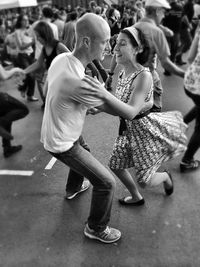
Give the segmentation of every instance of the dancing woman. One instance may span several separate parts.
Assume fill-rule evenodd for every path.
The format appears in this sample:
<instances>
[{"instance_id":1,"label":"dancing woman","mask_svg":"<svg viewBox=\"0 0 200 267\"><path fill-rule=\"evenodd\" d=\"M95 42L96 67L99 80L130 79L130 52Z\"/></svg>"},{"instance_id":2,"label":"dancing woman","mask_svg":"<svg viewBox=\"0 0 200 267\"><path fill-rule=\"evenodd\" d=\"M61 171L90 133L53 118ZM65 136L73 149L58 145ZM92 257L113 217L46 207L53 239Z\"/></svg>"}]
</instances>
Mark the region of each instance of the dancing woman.
<instances>
[{"instance_id":1,"label":"dancing woman","mask_svg":"<svg viewBox=\"0 0 200 267\"><path fill-rule=\"evenodd\" d=\"M186 150L186 137L184 133L186 126L183 121L181 113L178 111L150 113L150 110L153 104L153 81L149 69L144 67L149 55L148 45L145 40L142 32L132 26L122 30L118 37L115 51L117 63L123 66L123 70L119 74L116 92L116 97L129 106L129 110L133 115L127 116L128 112L124 110L124 119L120 118L119 134L115 141L109 164L111 169L128 189L131 195L119 200L121 204L128 205L143 205L145 201L138 190L136 185L128 169L134 167L138 184L142 187L149 186L153 187L163 183L165 194L170 196L173 192L173 181L170 172L166 170L161 172L156 172L162 163L177 156ZM107 93L98 82L87 76L84 80L94 87L99 86L103 90L99 90L99 97L103 99L107 104L100 108L110 114L117 115L118 111L117 106L113 104L113 96Z\"/></svg>"}]
</instances>

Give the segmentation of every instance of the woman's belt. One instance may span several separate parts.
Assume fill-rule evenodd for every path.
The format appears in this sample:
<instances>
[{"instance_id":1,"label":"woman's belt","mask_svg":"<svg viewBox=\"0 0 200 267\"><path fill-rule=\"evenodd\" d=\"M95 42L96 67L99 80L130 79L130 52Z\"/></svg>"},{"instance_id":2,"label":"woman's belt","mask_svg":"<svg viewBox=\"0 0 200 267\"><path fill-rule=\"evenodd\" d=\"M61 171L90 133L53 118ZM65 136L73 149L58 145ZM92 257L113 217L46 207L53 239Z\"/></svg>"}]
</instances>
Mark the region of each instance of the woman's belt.
<instances>
[{"instance_id":1,"label":"woman's belt","mask_svg":"<svg viewBox=\"0 0 200 267\"><path fill-rule=\"evenodd\" d=\"M119 131L119 135L122 135L124 131L128 130L127 129L127 127L125 119L121 117L119 117L120 119ZM135 116L133 120L141 119L142 118L148 115L148 113L149 115L151 111L149 110L148 110L144 112L140 114L139 114L136 116Z\"/></svg>"}]
</instances>

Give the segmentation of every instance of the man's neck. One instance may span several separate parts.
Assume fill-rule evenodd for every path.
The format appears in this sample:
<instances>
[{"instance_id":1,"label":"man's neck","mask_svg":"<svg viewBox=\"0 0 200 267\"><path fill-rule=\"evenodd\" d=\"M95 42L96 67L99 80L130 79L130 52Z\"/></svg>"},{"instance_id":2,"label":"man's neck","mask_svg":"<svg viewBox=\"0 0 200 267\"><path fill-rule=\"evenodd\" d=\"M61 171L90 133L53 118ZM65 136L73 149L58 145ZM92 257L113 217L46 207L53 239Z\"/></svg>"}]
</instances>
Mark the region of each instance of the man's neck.
<instances>
[{"instance_id":1,"label":"man's neck","mask_svg":"<svg viewBox=\"0 0 200 267\"><path fill-rule=\"evenodd\" d=\"M49 18L45 18L44 16L43 20L46 22L51 23L51 19Z\"/></svg>"},{"instance_id":2,"label":"man's neck","mask_svg":"<svg viewBox=\"0 0 200 267\"><path fill-rule=\"evenodd\" d=\"M147 15L141 20L145 19L143 20L147 20L158 26L154 17L149 15Z\"/></svg>"},{"instance_id":3,"label":"man's neck","mask_svg":"<svg viewBox=\"0 0 200 267\"><path fill-rule=\"evenodd\" d=\"M86 54L87 53L85 53L81 50L77 50L75 49L72 53L74 57L76 57L83 65L85 69L87 65L91 62L88 58Z\"/></svg>"}]
</instances>

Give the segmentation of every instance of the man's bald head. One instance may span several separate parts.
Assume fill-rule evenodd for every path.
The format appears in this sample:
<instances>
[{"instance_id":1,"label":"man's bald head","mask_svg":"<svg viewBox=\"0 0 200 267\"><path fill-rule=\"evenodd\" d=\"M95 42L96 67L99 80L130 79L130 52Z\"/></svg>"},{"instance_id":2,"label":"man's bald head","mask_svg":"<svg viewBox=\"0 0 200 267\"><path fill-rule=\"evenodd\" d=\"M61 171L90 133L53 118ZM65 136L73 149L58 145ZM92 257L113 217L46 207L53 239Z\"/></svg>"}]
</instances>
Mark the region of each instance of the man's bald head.
<instances>
[{"instance_id":1,"label":"man's bald head","mask_svg":"<svg viewBox=\"0 0 200 267\"><path fill-rule=\"evenodd\" d=\"M81 17L77 22L76 27L76 32L77 42L80 38L85 37L89 37L93 39L96 39L104 37L104 35L108 35L108 32L110 35L110 28L107 22L100 16L93 13L87 13Z\"/></svg>"}]
</instances>

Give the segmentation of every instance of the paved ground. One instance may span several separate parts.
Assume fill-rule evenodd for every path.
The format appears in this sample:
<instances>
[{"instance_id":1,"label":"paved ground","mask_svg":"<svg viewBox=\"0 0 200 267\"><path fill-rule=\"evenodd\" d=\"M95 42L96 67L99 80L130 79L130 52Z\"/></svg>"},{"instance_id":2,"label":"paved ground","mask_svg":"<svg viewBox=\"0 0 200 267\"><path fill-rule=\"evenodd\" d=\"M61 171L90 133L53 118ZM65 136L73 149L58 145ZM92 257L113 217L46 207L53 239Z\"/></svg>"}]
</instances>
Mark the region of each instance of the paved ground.
<instances>
[{"instance_id":1,"label":"paved ground","mask_svg":"<svg viewBox=\"0 0 200 267\"><path fill-rule=\"evenodd\" d=\"M165 197L162 186L155 189L146 189L141 191L146 201L146 205L138 208L123 207L119 206L117 199L127 194L125 189L118 180L114 201L110 225L119 228L122 232L122 239L118 242L111 245L106 245L86 239L83 234L84 223L87 219L91 196L91 189L72 201L65 201L65 185L68 169L62 164L56 161L50 170L45 169L52 158L43 148L39 141L42 112L40 108L41 103L28 103L31 112L28 117L14 124L13 131L16 144L23 144L23 150L9 159L4 159L1 152L0 160L0 267L7 267L200 267L200 241L199 237L200 231L199 223L200 219L200 199L199 195L200 189L200 171L184 174L179 173L179 158L165 165L171 169L175 183L175 193L170 197ZM83 135L91 147L92 153L106 166L117 131L118 123L117 118L104 114L100 114L96 116L88 116L86 122ZM193 104L184 94L181 79L174 76L166 77L160 71L165 90L163 100L165 110L171 110L176 109L186 113ZM12 170L35 171L31 176L1 174L3 170ZM17 91L9 90L10 93L20 98ZM187 133L189 137L193 127L192 123ZM200 157L199 152L196 157Z\"/></svg>"}]
</instances>

